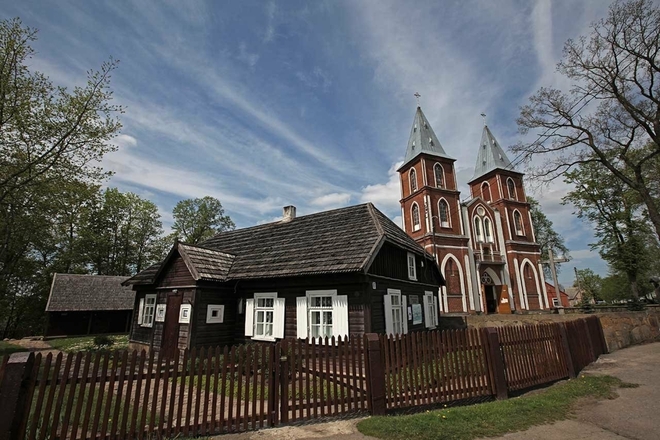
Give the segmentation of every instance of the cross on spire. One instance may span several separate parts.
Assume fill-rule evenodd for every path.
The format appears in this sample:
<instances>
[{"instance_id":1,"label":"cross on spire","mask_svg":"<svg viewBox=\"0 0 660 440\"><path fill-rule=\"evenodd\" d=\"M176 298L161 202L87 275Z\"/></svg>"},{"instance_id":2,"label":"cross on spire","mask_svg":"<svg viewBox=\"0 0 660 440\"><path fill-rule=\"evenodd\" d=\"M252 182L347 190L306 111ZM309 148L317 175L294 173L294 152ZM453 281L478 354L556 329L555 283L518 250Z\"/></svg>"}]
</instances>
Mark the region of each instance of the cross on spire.
<instances>
[{"instance_id":1,"label":"cross on spire","mask_svg":"<svg viewBox=\"0 0 660 440\"><path fill-rule=\"evenodd\" d=\"M482 115L484 125L488 125L486 123L486 115L485 113L481 113L481 117Z\"/></svg>"},{"instance_id":2,"label":"cross on spire","mask_svg":"<svg viewBox=\"0 0 660 440\"><path fill-rule=\"evenodd\" d=\"M421 95L417 92L413 95L416 97L417 101L417 106L420 107L420 99Z\"/></svg>"}]
</instances>

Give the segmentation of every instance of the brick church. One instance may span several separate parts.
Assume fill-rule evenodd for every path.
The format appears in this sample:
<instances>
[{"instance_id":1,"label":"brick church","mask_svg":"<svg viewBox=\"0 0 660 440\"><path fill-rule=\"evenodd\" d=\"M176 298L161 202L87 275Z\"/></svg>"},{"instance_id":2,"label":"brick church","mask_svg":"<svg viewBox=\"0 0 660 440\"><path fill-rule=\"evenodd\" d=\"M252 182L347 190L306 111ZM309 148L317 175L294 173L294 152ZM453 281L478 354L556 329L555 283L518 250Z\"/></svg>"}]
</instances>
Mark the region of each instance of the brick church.
<instances>
[{"instance_id":1,"label":"brick church","mask_svg":"<svg viewBox=\"0 0 660 440\"><path fill-rule=\"evenodd\" d=\"M462 200L456 181L455 160L445 152L421 108L417 107L403 165L398 170L401 182L401 205L404 230L423 247L436 258L447 285L440 290L440 310L445 314L488 313L510 313L549 309L539 246L536 242L523 182L523 174L515 170L510 161L488 127L484 126L481 142L475 149L477 158L473 176L469 182L471 195L468 201Z\"/></svg>"}]
</instances>

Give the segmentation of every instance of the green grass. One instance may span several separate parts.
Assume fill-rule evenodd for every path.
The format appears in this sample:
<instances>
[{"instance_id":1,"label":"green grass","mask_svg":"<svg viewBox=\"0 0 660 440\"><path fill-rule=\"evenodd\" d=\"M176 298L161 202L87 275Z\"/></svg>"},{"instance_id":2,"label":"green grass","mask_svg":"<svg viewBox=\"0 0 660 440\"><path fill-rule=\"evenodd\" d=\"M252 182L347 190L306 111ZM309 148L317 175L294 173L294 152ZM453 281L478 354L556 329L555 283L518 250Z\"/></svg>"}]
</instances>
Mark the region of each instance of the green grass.
<instances>
[{"instance_id":1,"label":"green grass","mask_svg":"<svg viewBox=\"0 0 660 440\"><path fill-rule=\"evenodd\" d=\"M67 352L90 351L95 351L104 349L111 350L122 350L128 348L128 335L112 335L108 337L115 342L110 346L98 346L93 343L94 337L90 336L56 339L48 340L47 343L55 349Z\"/></svg>"},{"instance_id":2,"label":"green grass","mask_svg":"<svg viewBox=\"0 0 660 440\"><path fill-rule=\"evenodd\" d=\"M20 346L9 343L4 341L0 341L0 358L4 357L3 356L18 352L23 352L28 351L28 350Z\"/></svg>"},{"instance_id":3,"label":"green grass","mask_svg":"<svg viewBox=\"0 0 660 440\"><path fill-rule=\"evenodd\" d=\"M556 385L537 394L471 406L447 408L413 415L401 416L386 416L372 417L361 422L357 426L359 431L363 434L389 440L404 439L434 440L447 439L464 440L501 435L506 433L525 430L532 426L548 423L567 418L578 400L584 398L611 399L617 396L614 390L619 387L629 387L634 385L624 383L618 379L610 376L584 376Z\"/></svg>"}]
</instances>

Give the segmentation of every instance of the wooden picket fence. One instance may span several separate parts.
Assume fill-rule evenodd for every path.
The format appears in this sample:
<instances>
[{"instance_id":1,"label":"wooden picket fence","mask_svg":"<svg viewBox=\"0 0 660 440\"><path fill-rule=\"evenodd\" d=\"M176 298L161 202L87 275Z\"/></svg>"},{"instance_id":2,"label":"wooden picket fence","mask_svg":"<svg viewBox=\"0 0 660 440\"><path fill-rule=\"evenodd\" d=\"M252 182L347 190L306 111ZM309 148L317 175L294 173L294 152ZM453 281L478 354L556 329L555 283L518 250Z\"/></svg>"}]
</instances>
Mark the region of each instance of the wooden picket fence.
<instances>
[{"instance_id":1,"label":"wooden picket fence","mask_svg":"<svg viewBox=\"0 0 660 440\"><path fill-rule=\"evenodd\" d=\"M168 359L159 354L134 351L29 355L17 362L6 357L0 361L0 414L15 414L12 419L0 417L0 439L19 440L106 440L185 437L251 430L288 423L419 408L435 404L506 398L508 394L576 375L580 370L607 351L599 319L592 317L563 323L479 329L417 332L406 335L390 336L372 334L325 340L285 340L274 343L256 343L231 347L185 350Z\"/></svg>"}]
</instances>

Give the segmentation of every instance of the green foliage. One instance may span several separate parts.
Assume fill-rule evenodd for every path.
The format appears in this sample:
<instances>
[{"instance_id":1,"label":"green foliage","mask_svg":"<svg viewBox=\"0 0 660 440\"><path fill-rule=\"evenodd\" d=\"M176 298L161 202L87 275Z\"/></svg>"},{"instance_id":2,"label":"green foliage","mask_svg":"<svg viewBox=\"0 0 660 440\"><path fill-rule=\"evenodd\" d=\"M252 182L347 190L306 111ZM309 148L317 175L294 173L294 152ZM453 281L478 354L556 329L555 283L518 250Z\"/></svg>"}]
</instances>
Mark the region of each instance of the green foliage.
<instances>
[{"instance_id":1,"label":"green foliage","mask_svg":"<svg viewBox=\"0 0 660 440\"><path fill-rule=\"evenodd\" d=\"M385 416L371 417L358 423L358 430L363 434L389 440L406 440L410 439L427 440L469 440L477 438L498 436L510 432L523 431L535 425L543 424L565 419L580 400L586 398L599 399L610 399L616 397L614 389L625 384L618 379L610 376L583 376L554 386L540 393L517 398L462 407L456 407L405 416Z\"/></svg>"},{"instance_id":2,"label":"green foliage","mask_svg":"<svg viewBox=\"0 0 660 440\"><path fill-rule=\"evenodd\" d=\"M107 335L98 335L94 337L93 342L95 346L99 347L108 348L114 344L114 339Z\"/></svg>"},{"instance_id":3,"label":"green foliage","mask_svg":"<svg viewBox=\"0 0 660 440\"><path fill-rule=\"evenodd\" d=\"M599 275L594 273L592 269L586 268L588 269L582 269L577 271L577 278L575 282L574 287L578 288L582 294L582 301L584 302L599 301L602 297L602 279Z\"/></svg>"},{"instance_id":4,"label":"green foliage","mask_svg":"<svg viewBox=\"0 0 660 440\"><path fill-rule=\"evenodd\" d=\"M549 256L549 250L552 250L554 257L568 257L569 251L565 244L564 238L553 229L553 224L542 211L539 202L528 195L527 201L530 205L530 213L536 240L541 248L541 256L542 260L548 260ZM547 279L551 276L548 266L544 266L544 271ZM556 263L557 272L559 272L561 264Z\"/></svg>"},{"instance_id":5,"label":"green foliage","mask_svg":"<svg viewBox=\"0 0 660 440\"><path fill-rule=\"evenodd\" d=\"M219 232L235 229L235 225L229 216L224 215L224 210L219 200L209 196L201 198L189 199L178 202L173 211L174 223L172 227L173 233L176 238L186 243L195 244L210 238Z\"/></svg>"}]
</instances>

